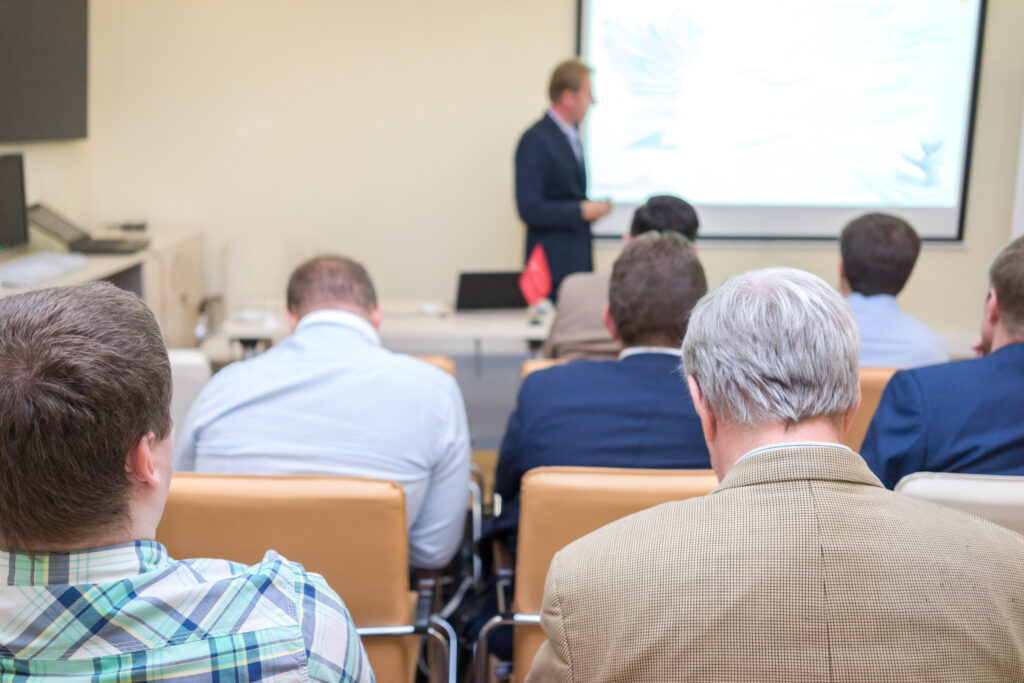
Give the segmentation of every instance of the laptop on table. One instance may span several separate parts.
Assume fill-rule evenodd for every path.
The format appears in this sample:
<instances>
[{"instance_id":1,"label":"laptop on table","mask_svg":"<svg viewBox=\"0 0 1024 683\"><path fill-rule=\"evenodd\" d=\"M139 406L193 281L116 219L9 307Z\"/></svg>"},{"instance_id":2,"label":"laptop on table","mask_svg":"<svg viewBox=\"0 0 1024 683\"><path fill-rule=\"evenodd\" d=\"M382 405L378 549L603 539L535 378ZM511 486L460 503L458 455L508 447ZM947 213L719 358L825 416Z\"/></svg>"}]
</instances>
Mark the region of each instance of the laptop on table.
<instances>
[{"instance_id":1,"label":"laptop on table","mask_svg":"<svg viewBox=\"0 0 1024 683\"><path fill-rule=\"evenodd\" d=\"M50 234L68 246L70 251L85 253L102 254L133 253L148 247L149 239L145 236L94 238L62 216L40 202L31 206L29 210L29 221L36 227Z\"/></svg>"}]
</instances>

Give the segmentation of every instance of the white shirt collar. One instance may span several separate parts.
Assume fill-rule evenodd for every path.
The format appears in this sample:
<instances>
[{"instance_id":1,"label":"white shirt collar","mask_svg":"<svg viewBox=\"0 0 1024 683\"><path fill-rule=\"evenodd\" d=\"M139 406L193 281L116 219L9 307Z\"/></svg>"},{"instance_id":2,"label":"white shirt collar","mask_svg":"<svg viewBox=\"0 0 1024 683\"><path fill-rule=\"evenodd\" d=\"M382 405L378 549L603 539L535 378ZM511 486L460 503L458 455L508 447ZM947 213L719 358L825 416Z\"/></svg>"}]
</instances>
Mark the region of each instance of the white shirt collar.
<instances>
[{"instance_id":1,"label":"white shirt collar","mask_svg":"<svg viewBox=\"0 0 1024 683\"><path fill-rule=\"evenodd\" d=\"M303 316L296 327L295 333L309 325L323 324L339 325L353 329L361 334L371 343L377 346L381 345L379 334L370 322L363 317L355 313L336 309L321 309L307 314Z\"/></svg>"},{"instance_id":2,"label":"white shirt collar","mask_svg":"<svg viewBox=\"0 0 1024 683\"><path fill-rule=\"evenodd\" d=\"M626 348L621 351L618 358L621 360L634 355L641 354L654 353L681 357L681 349L672 347L648 346L634 346Z\"/></svg>"},{"instance_id":3,"label":"white shirt collar","mask_svg":"<svg viewBox=\"0 0 1024 683\"><path fill-rule=\"evenodd\" d=\"M737 463L751 456L778 449L797 447L822 447L841 448L849 450L849 448L841 444L834 442L816 442L806 441L804 442L789 442L772 444L756 448L744 454L736 461Z\"/></svg>"}]
</instances>

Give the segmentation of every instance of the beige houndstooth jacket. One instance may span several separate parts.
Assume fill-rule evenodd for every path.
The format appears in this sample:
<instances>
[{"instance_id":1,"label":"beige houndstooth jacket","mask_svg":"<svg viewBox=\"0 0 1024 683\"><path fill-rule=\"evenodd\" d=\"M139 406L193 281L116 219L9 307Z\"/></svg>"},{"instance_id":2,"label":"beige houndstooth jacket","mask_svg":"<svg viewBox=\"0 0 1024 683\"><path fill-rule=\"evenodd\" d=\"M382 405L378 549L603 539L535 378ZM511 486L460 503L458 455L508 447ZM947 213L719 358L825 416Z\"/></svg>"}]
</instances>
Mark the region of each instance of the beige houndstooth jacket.
<instances>
[{"instance_id":1,"label":"beige houndstooth jacket","mask_svg":"<svg viewBox=\"0 0 1024 683\"><path fill-rule=\"evenodd\" d=\"M559 551L549 568L541 618L547 640L535 659L526 682L675 681L1024 681L1024 536L966 514L901 496L883 488L858 455L840 445L774 448L737 462L720 485L705 497L661 505L604 527Z\"/></svg>"}]
</instances>

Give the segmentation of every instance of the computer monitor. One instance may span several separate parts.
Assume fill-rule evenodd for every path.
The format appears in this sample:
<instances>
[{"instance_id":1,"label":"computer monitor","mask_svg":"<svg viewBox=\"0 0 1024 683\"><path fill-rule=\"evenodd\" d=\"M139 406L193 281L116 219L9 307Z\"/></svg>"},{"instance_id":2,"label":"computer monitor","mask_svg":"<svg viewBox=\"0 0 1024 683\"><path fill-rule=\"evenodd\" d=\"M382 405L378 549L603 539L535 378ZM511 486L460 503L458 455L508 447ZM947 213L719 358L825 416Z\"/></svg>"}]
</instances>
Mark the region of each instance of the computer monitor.
<instances>
[{"instance_id":1,"label":"computer monitor","mask_svg":"<svg viewBox=\"0 0 1024 683\"><path fill-rule=\"evenodd\" d=\"M29 240L22 155L0 155L0 251L27 244Z\"/></svg>"},{"instance_id":2,"label":"computer monitor","mask_svg":"<svg viewBox=\"0 0 1024 683\"><path fill-rule=\"evenodd\" d=\"M520 272L465 272L460 274L456 299L456 311L488 309L525 309L528 305L519 287Z\"/></svg>"}]
</instances>

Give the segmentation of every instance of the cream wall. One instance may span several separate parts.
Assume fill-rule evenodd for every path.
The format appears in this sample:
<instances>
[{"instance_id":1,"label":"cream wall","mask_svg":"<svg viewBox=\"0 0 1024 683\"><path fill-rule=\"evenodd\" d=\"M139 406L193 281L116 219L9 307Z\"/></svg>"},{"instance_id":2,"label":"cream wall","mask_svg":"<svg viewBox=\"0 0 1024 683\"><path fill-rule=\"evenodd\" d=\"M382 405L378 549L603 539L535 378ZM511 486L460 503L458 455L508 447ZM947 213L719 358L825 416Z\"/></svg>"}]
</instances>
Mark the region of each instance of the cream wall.
<instances>
[{"instance_id":1,"label":"cream wall","mask_svg":"<svg viewBox=\"0 0 1024 683\"><path fill-rule=\"evenodd\" d=\"M523 234L512 199L512 154L519 133L544 110L546 81L551 65L573 52L576 0L461 0L361 2L331 0L94 0L90 3L89 136L88 140L1 147L26 152L29 200L43 199L89 227L140 217L155 226L201 229L207 239L206 288L217 293L226 285L242 297L280 294L287 271L297 260L322 249L340 250L364 260L385 297L452 298L458 270L513 268L520 263ZM965 244L928 246L902 300L905 306L961 347L974 334L988 260L1009 237L1024 97L1024 5L1017 0L990 0ZM835 245L720 244L705 241L701 252L713 284L744 269L775 263L807 268L835 282ZM599 247L598 268L609 268L617 249Z\"/></svg>"}]
</instances>

